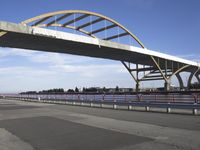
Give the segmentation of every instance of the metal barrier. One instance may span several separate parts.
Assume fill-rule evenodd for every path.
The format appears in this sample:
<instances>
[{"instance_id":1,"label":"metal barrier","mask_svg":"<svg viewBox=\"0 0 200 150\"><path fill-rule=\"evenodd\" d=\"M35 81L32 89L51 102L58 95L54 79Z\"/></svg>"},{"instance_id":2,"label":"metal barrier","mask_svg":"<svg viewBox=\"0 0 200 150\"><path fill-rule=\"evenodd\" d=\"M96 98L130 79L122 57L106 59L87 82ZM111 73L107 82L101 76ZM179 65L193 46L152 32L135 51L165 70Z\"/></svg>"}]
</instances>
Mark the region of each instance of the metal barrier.
<instances>
[{"instance_id":1,"label":"metal barrier","mask_svg":"<svg viewBox=\"0 0 200 150\"><path fill-rule=\"evenodd\" d=\"M54 99L61 100L59 99L72 100L89 100L102 101L100 100L109 101L136 101L155 102L167 102L165 103L171 102L190 103L200 103L200 94L182 95L184 94L167 94L169 95L155 94L144 95L140 94L139 95L123 94L5 94L1 96L5 96L9 97L31 98L50 99Z\"/></svg>"},{"instance_id":2,"label":"metal barrier","mask_svg":"<svg viewBox=\"0 0 200 150\"><path fill-rule=\"evenodd\" d=\"M79 105L84 106L82 105L93 107L103 107L110 106L114 109L118 109L123 106L130 110L137 107L141 107L145 108L145 111L149 111L153 108L159 108L166 109L166 113L171 113L173 108L174 109L185 109L192 110L192 111L194 115L198 114L198 110L200 110L200 94L183 95L173 94L164 95L158 94L141 95L121 94L68 94L64 93L66 94L7 94L1 95L1 97L9 99L28 101L37 102L51 103L62 104Z\"/></svg>"}]
</instances>

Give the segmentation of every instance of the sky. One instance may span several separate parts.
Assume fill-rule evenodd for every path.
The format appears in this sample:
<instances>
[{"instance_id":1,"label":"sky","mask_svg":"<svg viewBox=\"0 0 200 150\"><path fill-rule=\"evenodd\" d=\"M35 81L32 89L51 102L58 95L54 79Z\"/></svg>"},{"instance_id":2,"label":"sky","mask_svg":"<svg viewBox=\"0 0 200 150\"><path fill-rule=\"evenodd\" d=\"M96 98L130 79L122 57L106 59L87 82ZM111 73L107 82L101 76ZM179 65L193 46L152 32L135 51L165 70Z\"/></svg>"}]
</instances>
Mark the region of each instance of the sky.
<instances>
[{"instance_id":1,"label":"sky","mask_svg":"<svg viewBox=\"0 0 200 150\"><path fill-rule=\"evenodd\" d=\"M11 0L2 0L1 3L0 16L0 20L19 23L27 19L44 13L62 10L86 10L102 14L111 18L117 21L123 25L138 37L147 48L153 50L195 61L200 62L200 9L200 0L112 0L47 0L19 0L15 1ZM78 87L78 88L87 87L116 87L117 85L120 87L134 87L135 85L134 81L120 62L116 61L86 57L63 54L42 52L18 49L4 48L0 48L0 92L18 92L32 90L40 90L54 88L62 88L66 89ZM163 82L142 82L141 87L153 87L162 86ZM173 78L173 82L176 86L177 81Z\"/></svg>"}]
</instances>

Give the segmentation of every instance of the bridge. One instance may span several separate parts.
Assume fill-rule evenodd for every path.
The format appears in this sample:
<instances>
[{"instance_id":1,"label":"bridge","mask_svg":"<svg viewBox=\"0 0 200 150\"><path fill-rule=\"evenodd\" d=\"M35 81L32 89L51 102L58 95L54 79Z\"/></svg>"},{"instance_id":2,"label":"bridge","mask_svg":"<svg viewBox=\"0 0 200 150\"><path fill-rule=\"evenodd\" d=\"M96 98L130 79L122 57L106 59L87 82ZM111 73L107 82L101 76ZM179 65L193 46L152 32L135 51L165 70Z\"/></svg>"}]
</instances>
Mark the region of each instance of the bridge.
<instances>
[{"instance_id":1,"label":"bridge","mask_svg":"<svg viewBox=\"0 0 200 150\"><path fill-rule=\"evenodd\" d=\"M116 21L110 18L100 14L92 12L79 10L66 10L64 11L58 11L40 15L22 22L18 24L9 22L0 21L0 46L3 47L18 48L51 52L63 53L86 56L109 59L120 61L128 71L136 83L136 91L140 91L140 83L144 81L159 80L164 80L165 82L164 86L166 91L170 90L171 77L176 76L180 85L180 89L184 88L183 80L179 73L186 72L190 73L187 83L187 87L191 84L193 76L194 78L195 76L200 84L200 65L199 63L162 53L147 49L141 41L132 33L122 25ZM67 32L70 28L74 32ZM126 40L126 44L122 42Z\"/></svg>"}]
</instances>

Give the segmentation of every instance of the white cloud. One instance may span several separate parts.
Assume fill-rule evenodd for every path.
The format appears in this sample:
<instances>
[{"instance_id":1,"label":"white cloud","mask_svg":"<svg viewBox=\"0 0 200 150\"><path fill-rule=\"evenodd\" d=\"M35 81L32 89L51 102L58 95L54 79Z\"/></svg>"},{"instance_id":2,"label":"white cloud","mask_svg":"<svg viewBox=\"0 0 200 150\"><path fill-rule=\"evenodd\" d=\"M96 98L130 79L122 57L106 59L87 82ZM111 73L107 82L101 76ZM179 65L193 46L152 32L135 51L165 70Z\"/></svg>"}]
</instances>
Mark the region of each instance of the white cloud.
<instances>
[{"instance_id":1,"label":"white cloud","mask_svg":"<svg viewBox=\"0 0 200 150\"><path fill-rule=\"evenodd\" d=\"M24 57L30 61L34 63L37 63L46 64L47 68L51 68L52 70L56 70L56 72L73 73L78 73L82 76L89 77L101 76L102 74L115 73L122 73L126 72L127 73L123 66L119 62L117 63L112 61L111 63L105 64L99 64L102 63L102 59L98 64L92 65L93 62L96 62L96 59L94 58L78 56L69 55L54 53L45 52L29 51L30 50L12 49L8 48L6 49L0 50L1 57L21 56ZM17 71L15 67L9 70L13 70L13 72ZM21 67L17 67L18 70Z\"/></svg>"},{"instance_id":2,"label":"white cloud","mask_svg":"<svg viewBox=\"0 0 200 150\"><path fill-rule=\"evenodd\" d=\"M23 77L21 78L28 76L32 75L30 76L35 77L43 77L47 75L55 75L55 72L51 70L45 70L29 67L22 67L18 66L20 67L4 67L0 68L0 75L2 76L4 75L10 77L8 76Z\"/></svg>"},{"instance_id":3,"label":"white cloud","mask_svg":"<svg viewBox=\"0 0 200 150\"><path fill-rule=\"evenodd\" d=\"M18 56L25 56L23 57L31 56L36 53L38 52L35 51L27 50L12 48L1 48L0 51L0 57L2 58L3 57Z\"/></svg>"},{"instance_id":4,"label":"white cloud","mask_svg":"<svg viewBox=\"0 0 200 150\"><path fill-rule=\"evenodd\" d=\"M65 64L65 60L60 54L54 53L41 53L34 55L29 58L31 61L38 63L43 63L56 64L60 65Z\"/></svg>"},{"instance_id":5,"label":"white cloud","mask_svg":"<svg viewBox=\"0 0 200 150\"><path fill-rule=\"evenodd\" d=\"M3 58L15 56L19 56L27 58L28 60L33 62L36 63L42 63L55 64L62 65L67 63L68 64L81 63L85 62L94 61L95 59L95 58L71 55L69 54L62 54L58 53L44 52L29 50L20 49L12 48L0 48L0 58Z\"/></svg>"},{"instance_id":6,"label":"white cloud","mask_svg":"<svg viewBox=\"0 0 200 150\"><path fill-rule=\"evenodd\" d=\"M54 53L44 52L40 52L42 53L38 53L33 55L28 59L31 61L37 63L45 63L57 65L70 64L82 63L87 62L94 61L94 58L79 56L70 55L64 54Z\"/></svg>"},{"instance_id":7,"label":"white cloud","mask_svg":"<svg viewBox=\"0 0 200 150\"><path fill-rule=\"evenodd\" d=\"M82 65L78 64L80 65L59 65L51 66L51 68L62 71L66 73L77 73L81 75L81 76L90 77L97 77L101 76L105 74L120 74L126 72L127 74L127 72L124 67L120 64L106 64L100 65L102 64L92 65Z\"/></svg>"},{"instance_id":8,"label":"white cloud","mask_svg":"<svg viewBox=\"0 0 200 150\"><path fill-rule=\"evenodd\" d=\"M122 85L126 87L133 84L130 83L131 77L121 63L116 61L112 61L93 58L88 57L76 56L63 54L34 51L15 49L5 48L0 50L0 56L1 60L7 60L14 62L19 60L16 59L21 59L20 65L17 63L12 63L7 65L7 62L1 62L1 66L5 66L0 68L0 80L1 84L0 91L16 91L35 90L39 90L53 88L57 87L70 88L77 86L81 87L86 86L101 86L114 87L117 85ZM22 64L25 63L25 65Z\"/></svg>"}]
</instances>

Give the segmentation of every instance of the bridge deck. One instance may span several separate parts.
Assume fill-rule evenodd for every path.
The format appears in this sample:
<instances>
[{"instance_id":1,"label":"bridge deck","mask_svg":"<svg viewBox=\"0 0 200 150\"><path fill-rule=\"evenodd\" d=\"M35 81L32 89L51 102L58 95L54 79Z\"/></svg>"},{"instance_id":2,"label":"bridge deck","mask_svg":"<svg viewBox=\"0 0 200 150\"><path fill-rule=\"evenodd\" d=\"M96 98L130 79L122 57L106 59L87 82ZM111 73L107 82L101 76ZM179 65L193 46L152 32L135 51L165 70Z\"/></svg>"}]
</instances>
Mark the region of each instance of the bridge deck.
<instances>
[{"instance_id":1,"label":"bridge deck","mask_svg":"<svg viewBox=\"0 0 200 150\"><path fill-rule=\"evenodd\" d=\"M178 63L185 65L189 65L192 67L196 67L200 65L195 62L176 57L161 53L145 49L127 45L117 43L93 38L64 32L47 29L25 26L20 24L16 24L7 22L2 22L1 20L0 25L0 31L4 31L7 33L0 37L0 46L5 47L10 47L27 49L45 51L52 52L65 53L79 55L108 59L124 61L129 62L136 64L146 65L153 66L155 65L150 56L152 56L160 59L159 62L160 67L163 68L165 67L165 60L174 61L173 67L178 67ZM168 66L169 69L172 66ZM186 69L191 69L190 67Z\"/></svg>"}]
</instances>

